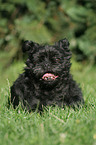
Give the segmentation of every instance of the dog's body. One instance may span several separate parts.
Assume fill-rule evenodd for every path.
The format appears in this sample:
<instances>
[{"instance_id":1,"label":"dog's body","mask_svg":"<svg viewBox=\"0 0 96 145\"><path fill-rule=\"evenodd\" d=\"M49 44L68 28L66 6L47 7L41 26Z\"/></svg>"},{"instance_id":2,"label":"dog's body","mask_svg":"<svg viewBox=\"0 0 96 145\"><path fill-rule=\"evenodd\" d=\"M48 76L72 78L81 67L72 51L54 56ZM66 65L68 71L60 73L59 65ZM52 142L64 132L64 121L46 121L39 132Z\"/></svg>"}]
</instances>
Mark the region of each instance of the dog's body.
<instances>
[{"instance_id":1,"label":"dog's body","mask_svg":"<svg viewBox=\"0 0 96 145\"><path fill-rule=\"evenodd\" d=\"M15 108L19 103L20 102L29 110L34 110L38 107L39 110L42 110L42 106L56 105L61 106L67 105L70 106L79 105L79 104L84 102L82 96L81 90L80 89L70 74L70 68L71 64L70 63L71 53L69 49L69 43L67 39L63 39L53 45L49 46L49 45L42 46L38 44L31 41L25 41L24 45L23 46L23 52L27 52L29 56L26 62L27 67L25 69L24 73L20 75L11 88L11 102L13 103L14 107Z\"/></svg>"}]
</instances>

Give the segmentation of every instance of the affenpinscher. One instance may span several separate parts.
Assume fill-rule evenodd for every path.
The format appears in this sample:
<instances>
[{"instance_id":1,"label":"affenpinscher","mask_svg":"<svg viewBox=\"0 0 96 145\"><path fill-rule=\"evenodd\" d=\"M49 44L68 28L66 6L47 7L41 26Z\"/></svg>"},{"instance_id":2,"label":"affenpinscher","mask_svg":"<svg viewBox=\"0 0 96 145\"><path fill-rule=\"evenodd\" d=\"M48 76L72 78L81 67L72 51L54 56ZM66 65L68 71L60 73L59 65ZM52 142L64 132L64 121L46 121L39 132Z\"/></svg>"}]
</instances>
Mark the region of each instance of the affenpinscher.
<instances>
[{"instance_id":1,"label":"affenpinscher","mask_svg":"<svg viewBox=\"0 0 96 145\"><path fill-rule=\"evenodd\" d=\"M73 79L71 73L70 75L70 70L71 62L70 64L71 53L69 47L69 43L67 39L63 39L53 44L55 45L40 45L37 43L30 41L25 41L22 48L23 52L28 54L28 58L26 62L26 66L24 70L24 71L14 83L12 87L11 88L11 101L15 109L16 107L21 101L22 106L26 108L30 111L35 109L38 108L38 110L42 110L43 106L47 106L52 105L52 106L57 105L61 107L64 107L65 105L72 106L77 106L82 103L84 102L82 95L81 89L79 88L77 84Z\"/></svg>"}]
</instances>

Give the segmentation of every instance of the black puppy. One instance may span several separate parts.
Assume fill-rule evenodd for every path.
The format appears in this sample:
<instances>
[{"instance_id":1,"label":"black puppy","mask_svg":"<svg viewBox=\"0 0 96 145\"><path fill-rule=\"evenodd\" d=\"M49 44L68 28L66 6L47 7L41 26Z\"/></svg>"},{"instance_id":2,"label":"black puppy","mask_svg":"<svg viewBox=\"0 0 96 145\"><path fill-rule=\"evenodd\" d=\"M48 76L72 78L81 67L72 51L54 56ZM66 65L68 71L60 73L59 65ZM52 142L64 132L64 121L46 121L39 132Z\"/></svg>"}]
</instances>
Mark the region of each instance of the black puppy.
<instances>
[{"instance_id":1,"label":"black puppy","mask_svg":"<svg viewBox=\"0 0 96 145\"><path fill-rule=\"evenodd\" d=\"M84 102L82 96L82 94L80 89L70 74L70 70L71 62L70 64L71 53L69 47L69 43L67 39L64 39L57 42L53 45L40 45L31 41L25 41L23 45L23 52L27 52L29 57L28 58L26 62L26 68L24 69L24 73L21 74L17 80L16 80L11 88L11 102L13 103L14 109L19 103L19 102L30 111L30 110L34 110L38 107L39 110L42 110L42 106L56 105L64 107L64 105L72 106L77 105Z\"/></svg>"}]
</instances>

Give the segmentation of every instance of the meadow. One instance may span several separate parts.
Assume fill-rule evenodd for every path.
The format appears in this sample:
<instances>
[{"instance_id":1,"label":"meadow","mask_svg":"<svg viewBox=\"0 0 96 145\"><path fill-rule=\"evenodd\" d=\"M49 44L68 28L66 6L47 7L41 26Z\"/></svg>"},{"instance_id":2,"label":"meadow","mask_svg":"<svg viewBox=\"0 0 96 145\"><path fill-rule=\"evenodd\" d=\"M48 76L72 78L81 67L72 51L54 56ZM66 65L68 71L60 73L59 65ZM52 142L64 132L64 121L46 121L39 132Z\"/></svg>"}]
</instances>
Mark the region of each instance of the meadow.
<instances>
[{"instance_id":1,"label":"meadow","mask_svg":"<svg viewBox=\"0 0 96 145\"><path fill-rule=\"evenodd\" d=\"M9 109L7 106L7 100L9 95L10 97L10 85L11 87L13 81L17 78L19 73L23 71L24 64L21 60L21 62L17 62L13 64L10 67L6 68L1 64L4 64L3 59L1 59L5 56L3 54L0 60L0 145L4 144L5 145L59 145L96 145L96 67L89 65L79 64L74 61L72 61L72 67L71 71L73 75L75 80L79 83L82 89L85 102L84 106L80 106L82 107L80 109L76 108L75 110L66 106L63 110L63 108L56 107L52 108L53 107L48 107L44 108L44 112L41 115L37 112L33 112L29 113L21 108L20 106L16 109L14 110L12 106Z\"/></svg>"}]
</instances>

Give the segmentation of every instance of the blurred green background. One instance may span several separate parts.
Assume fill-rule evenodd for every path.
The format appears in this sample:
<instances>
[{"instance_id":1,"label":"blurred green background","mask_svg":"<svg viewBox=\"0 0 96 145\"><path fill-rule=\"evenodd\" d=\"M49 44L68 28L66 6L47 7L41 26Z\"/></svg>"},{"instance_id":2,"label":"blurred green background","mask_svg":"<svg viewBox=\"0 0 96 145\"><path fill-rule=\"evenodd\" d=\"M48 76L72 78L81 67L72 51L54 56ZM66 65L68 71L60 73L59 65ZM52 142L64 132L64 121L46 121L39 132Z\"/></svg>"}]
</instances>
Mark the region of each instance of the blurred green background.
<instances>
[{"instance_id":1,"label":"blurred green background","mask_svg":"<svg viewBox=\"0 0 96 145\"><path fill-rule=\"evenodd\" d=\"M8 63L9 61L9 64L16 60L22 59L21 45L24 40L31 40L40 43L49 43L49 44L53 43L58 40L67 37L70 42L70 47L73 52L77 55L75 55L75 59L78 61L91 63L92 64L96 64L96 0L0 0L0 53L7 53L7 58L5 57L3 61Z\"/></svg>"}]
</instances>

